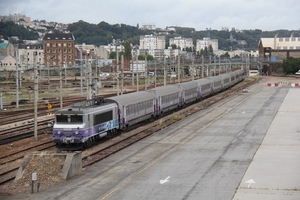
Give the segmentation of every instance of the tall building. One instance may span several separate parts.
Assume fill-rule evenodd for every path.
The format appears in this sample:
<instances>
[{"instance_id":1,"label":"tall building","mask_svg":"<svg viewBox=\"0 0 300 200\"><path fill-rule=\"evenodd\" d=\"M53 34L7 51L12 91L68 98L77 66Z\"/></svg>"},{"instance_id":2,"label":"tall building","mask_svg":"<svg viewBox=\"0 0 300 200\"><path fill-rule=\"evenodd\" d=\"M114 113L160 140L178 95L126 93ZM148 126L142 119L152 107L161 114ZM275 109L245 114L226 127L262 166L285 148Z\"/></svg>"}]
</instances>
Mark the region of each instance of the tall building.
<instances>
[{"instance_id":1,"label":"tall building","mask_svg":"<svg viewBox=\"0 0 300 200\"><path fill-rule=\"evenodd\" d=\"M165 36L160 36L146 35L140 37L140 46L139 48L140 52L146 52L151 55L155 58L158 59L162 57L163 55L162 51L163 49L164 51L166 42L165 41Z\"/></svg>"},{"instance_id":2,"label":"tall building","mask_svg":"<svg viewBox=\"0 0 300 200\"><path fill-rule=\"evenodd\" d=\"M182 48L180 49L185 49L191 47L193 48L194 44L193 46L193 39L191 38L173 37L175 38L172 38L169 40L169 44L170 46L174 44L178 47Z\"/></svg>"},{"instance_id":3,"label":"tall building","mask_svg":"<svg viewBox=\"0 0 300 200\"><path fill-rule=\"evenodd\" d=\"M216 51L218 50L218 41L217 39L213 39L206 37L204 37L203 40L197 40L196 43L196 51L200 51L201 49L205 49L205 47L209 48L210 44L215 52Z\"/></svg>"},{"instance_id":4,"label":"tall building","mask_svg":"<svg viewBox=\"0 0 300 200\"><path fill-rule=\"evenodd\" d=\"M165 49L165 36L156 36L150 35L140 36L140 49L145 49L149 50L154 49Z\"/></svg>"},{"instance_id":5,"label":"tall building","mask_svg":"<svg viewBox=\"0 0 300 200\"><path fill-rule=\"evenodd\" d=\"M50 32L44 35L43 41L44 57L44 61L45 65L56 66L60 66L64 64L68 66L73 66L75 63L75 40L74 36L70 33L54 33Z\"/></svg>"}]
</instances>

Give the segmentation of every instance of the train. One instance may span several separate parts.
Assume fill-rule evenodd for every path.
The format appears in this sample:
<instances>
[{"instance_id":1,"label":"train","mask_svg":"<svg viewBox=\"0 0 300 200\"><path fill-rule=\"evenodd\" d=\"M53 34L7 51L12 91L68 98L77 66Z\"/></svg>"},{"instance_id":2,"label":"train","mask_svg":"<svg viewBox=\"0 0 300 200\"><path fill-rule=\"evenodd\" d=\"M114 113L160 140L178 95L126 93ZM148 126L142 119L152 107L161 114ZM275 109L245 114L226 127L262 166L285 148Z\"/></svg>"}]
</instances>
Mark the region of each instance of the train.
<instances>
[{"instance_id":1,"label":"train","mask_svg":"<svg viewBox=\"0 0 300 200\"><path fill-rule=\"evenodd\" d=\"M158 118L163 114L167 112L182 108L186 105L197 101L225 90L244 80L245 76L245 70L239 69L228 73L181 83L159 87L147 90L124 94L107 98L96 98L76 103L71 107L58 110L55 114L55 119L52 131L53 139L57 146L73 145L81 147L88 146L93 142L101 138L110 138L124 130L143 121Z\"/></svg>"}]
</instances>

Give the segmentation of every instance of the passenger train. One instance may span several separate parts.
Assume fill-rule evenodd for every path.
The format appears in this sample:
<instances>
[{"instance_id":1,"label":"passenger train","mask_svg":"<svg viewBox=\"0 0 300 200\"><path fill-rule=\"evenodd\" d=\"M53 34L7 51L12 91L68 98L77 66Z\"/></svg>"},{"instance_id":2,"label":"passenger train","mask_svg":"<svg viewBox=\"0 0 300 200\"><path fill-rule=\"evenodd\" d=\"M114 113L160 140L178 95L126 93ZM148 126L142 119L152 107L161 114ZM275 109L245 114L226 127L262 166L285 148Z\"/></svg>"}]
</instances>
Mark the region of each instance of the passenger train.
<instances>
[{"instance_id":1,"label":"passenger train","mask_svg":"<svg viewBox=\"0 0 300 200\"><path fill-rule=\"evenodd\" d=\"M58 146L71 145L84 146L97 139L105 137L109 138L120 131L140 122L145 120L159 118L161 114L171 110L179 109L185 105L202 99L206 97L225 90L241 81L245 78L244 70L237 70L232 72L220 75L191 81L152 89L148 90L125 94L104 99L102 98L88 100L76 103L70 108L61 109L55 113L55 122L53 128L53 140Z\"/></svg>"}]
</instances>

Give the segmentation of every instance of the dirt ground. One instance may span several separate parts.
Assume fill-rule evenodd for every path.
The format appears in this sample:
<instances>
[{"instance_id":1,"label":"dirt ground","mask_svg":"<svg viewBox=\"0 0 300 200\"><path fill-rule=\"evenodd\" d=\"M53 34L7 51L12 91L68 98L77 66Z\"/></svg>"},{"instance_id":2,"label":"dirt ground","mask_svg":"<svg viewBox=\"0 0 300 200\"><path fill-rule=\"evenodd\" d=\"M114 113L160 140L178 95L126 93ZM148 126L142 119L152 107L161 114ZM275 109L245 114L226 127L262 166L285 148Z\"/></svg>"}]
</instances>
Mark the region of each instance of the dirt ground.
<instances>
[{"instance_id":1,"label":"dirt ground","mask_svg":"<svg viewBox=\"0 0 300 200\"><path fill-rule=\"evenodd\" d=\"M37 181L35 181L35 192L37 192L37 185L40 184L39 191L43 191L48 187L64 181L62 174L62 167L64 163L63 159L59 157L45 157L42 152L40 156L35 156L31 159L26 168L22 176L19 180L4 184L0 186L0 195L6 195L10 196L12 195L31 194L31 184L32 172L35 172L37 175ZM16 151L20 150L26 145L37 143L41 140L45 140L50 138L53 136L44 134L39 136L37 141L34 137L21 140L12 144L0 145L0 152L4 153L8 155ZM5 164L0 166L5 168ZM23 161L19 161L20 164Z\"/></svg>"}]
</instances>

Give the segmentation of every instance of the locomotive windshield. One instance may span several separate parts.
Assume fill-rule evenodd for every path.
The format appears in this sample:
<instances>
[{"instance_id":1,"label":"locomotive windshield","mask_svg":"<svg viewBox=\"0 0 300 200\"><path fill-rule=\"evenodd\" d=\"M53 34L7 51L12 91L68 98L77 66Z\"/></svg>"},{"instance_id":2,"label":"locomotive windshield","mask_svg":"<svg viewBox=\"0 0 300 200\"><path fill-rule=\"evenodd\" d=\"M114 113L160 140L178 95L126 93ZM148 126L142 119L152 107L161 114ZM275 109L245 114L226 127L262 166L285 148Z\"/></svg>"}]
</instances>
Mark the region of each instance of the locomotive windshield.
<instances>
[{"instance_id":1,"label":"locomotive windshield","mask_svg":"<svg viewBox=\"0 0 300 200\"><path fill-rule=\"evenodd\" d=\"M79 115L57 115L56 118L56 122L59 123L83 123L83 116Z\"/></svg>"}]
</instances>

